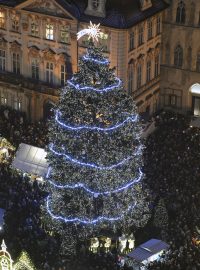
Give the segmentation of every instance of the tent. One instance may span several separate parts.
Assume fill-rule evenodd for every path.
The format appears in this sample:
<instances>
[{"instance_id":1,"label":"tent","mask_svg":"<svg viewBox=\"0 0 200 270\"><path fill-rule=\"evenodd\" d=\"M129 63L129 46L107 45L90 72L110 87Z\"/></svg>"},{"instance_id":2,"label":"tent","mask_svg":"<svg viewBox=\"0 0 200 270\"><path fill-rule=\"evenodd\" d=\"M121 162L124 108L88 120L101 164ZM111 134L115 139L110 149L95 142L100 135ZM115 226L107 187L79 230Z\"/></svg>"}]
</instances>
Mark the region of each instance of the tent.
<instances>
[{"instance_id":1,"label":"tent","mask_svg":"<svg viewBox=\"0 0 200 270\"><path fill-rule=\"evenodd\" d=\"M145 265L153 261L158 260L160 255L169 248L169 245L163 241L156 239L152 239L142 244L138 247L136 248L128 254L127 253L127 257L128 259L133 261L139 265Z\"/></svg>"},{"instance_id":2,"label":"tent","mask_svg":"<svg viewBox=\"0 0 200 270\"><path fill-rule=\"evenodd\" d=\"M12 163L12 166L17 169L21 170L27 173L34 175L45 177L47 173L48 169L48 163L46 159L47 154L44 149L33 146L27 144L21 143L16 153L16 155Z\"/></svg>"}]
</instances>

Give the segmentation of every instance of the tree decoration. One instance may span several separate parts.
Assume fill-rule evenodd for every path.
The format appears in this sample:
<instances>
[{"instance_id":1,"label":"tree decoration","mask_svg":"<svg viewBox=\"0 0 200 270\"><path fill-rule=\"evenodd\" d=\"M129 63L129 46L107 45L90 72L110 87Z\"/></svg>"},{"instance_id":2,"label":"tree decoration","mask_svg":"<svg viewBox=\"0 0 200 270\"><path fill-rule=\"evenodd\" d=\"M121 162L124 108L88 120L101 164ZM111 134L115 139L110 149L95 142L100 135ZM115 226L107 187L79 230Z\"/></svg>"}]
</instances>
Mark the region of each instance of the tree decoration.
<instances>
[{"instance_id":1,"label":"tree decoration","mask_svg":"<svg viewBox=\"0 0 200 270\"><path fill-rule=\"evenodd\" d=\"M75 235L80 238L94 235L102 230L116 231L123 228L123 230L131 226L140 227L145 225L150 215L146 196L148 192L143 190L142 181L143 176L142 169L142 154L143 146L140 139L141 131L141 126L137 112L136 106L131 97L126 95L121 80L115 76L114 69L109 68L109 61L103 56L102 51L91 42L86 54L79 59L79 70L67 83L65 88L61 90L59 103L54 107L55 118L51 120L49 131L49 143L47 159L50 165L47 176L47 189L49 193L46 203L47 212L51 217L53 226L58 230L69 230L71 235ZM88 35L95 39L90 32L86 31Z\"/></svg>"}]
</instances>

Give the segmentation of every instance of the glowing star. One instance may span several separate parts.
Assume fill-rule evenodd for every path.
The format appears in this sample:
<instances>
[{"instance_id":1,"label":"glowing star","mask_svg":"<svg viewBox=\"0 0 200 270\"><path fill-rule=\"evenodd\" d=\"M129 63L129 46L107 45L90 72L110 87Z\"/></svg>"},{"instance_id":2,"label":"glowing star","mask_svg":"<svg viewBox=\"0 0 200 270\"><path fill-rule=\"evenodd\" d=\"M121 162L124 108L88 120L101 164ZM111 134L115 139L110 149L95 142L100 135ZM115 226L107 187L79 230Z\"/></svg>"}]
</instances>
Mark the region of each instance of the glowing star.
<instances>
[{"instance_id":1,"label":"glowing star","mask_svg":"<svg viewBox=\"0 0 200 270\"><path fill-rule=\"evenodd\" d=\"M90 27L89 25L88 29L84 29L78 32L77 35L77 40L79 40L82 36L87 35L89 36L89 39L92 38L93 42L95 41L99 42L98 41L99 36L101 39L103 35L104 37L104 33L100 31L100 27L99 29L100 23L98 25L94 24L93 25L91 21L90 22Z\"/></svg>"}]
</instances>

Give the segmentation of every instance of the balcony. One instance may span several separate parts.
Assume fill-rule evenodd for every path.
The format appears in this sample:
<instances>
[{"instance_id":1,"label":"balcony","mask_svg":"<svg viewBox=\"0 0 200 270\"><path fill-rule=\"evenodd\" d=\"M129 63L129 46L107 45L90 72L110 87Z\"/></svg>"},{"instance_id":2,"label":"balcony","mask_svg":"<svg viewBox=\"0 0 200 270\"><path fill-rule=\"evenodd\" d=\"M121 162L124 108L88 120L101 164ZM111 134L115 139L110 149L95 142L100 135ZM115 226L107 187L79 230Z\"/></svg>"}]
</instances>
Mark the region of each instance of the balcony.
<instances>
[{"instance_id":1,"label":"balcony","mask_svg":"<svg viewBox=\"0 0 200 270\"><path fill-rule=\"evenodd\" d=\"M8 72L1 71L0 74L0 81L3 82L11 84L17 86L19 86L19 88L24 88L35 91L37 92L55 96L58 96L58 92L59 86L51 85L48 84L44 82L35 80L34 79L26 78L21 75Z\"/></svg>"},{"instance_id":2,"label":"balcony","mask_svg":"<svg viewBox=\"0 0 200 270\"><path fill-rule=\"evenodd\" d=\"M160 80L160 76L158 76L148 82L144 85L139 88L135 91L134 91L132 95L134 97L132 98L136 98L138 97L142 94L149 90L153 87L157 85Z\"/></svg>"}]
</instances>

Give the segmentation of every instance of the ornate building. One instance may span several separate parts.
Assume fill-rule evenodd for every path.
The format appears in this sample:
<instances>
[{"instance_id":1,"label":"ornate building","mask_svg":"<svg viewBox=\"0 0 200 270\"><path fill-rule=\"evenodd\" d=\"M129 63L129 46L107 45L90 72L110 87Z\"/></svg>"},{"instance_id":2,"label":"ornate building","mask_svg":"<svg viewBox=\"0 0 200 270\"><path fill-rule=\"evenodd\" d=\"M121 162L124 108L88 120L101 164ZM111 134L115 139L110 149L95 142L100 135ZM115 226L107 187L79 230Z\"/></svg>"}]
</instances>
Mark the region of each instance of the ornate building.
<instances>
[{"instance_id":1,"label":"ornate building","mask_svg":"<svg viewBox=\"0 0 200 270\"><path fill-rule=\"evenodd\" d=\"M162 0L83 0L3 0L0 3L0 103L26 112L29 118L36 121L49 115L51 104L57 101L58 89L63 86L72 73L77 71L78 58L84 53L88 44L87 37L77 41L76 36L77 32L88 26L90 20L94 23L101 23L101 29L105 34L106 38L101 40L105 55L109 58L112 67L116 67L116 74L124 81L127 91L135 98L140 112L146 112L151 113L155 111L158 105L160 86L160 50L162 26L162 12L168 5Z\"/></svg>"},{"instance_id":2,"label":"ornate building","mask_svg":"<svg viewBox=\"0 0 200 270\"><path fill-rule=\"evenodd\" d=\"M190 113L194 115L200 116L200 45L197 38L200 36L200 0L170 0L170 8L166 10L164 14L163 27L162 59L161 74L161 86L160 103L161 107L170 108L181 112Z\"/></svg>"}]
</instances>

